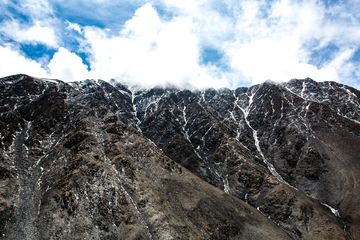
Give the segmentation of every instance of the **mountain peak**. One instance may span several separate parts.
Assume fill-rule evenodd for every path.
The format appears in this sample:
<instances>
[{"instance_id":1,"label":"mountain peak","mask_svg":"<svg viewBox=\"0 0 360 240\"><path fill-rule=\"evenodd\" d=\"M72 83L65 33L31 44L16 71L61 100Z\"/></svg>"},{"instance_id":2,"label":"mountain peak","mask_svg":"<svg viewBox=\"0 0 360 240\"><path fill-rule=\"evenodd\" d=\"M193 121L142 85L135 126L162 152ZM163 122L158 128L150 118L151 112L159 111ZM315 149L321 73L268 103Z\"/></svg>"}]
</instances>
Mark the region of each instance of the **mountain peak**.
<instances>
[{"instance_id":1,"label":"mountain peak","mask_svg":"<svg viewBox=\"0 0 360 240\"><path fill-rule=\"evenodd\" d=\"M0 79L0 122L1 136L0 189L8 194L0 196L0 201L6 203L1 210L3 218L0 227L5 239L64 237L68 238L94 236L99 239L110 238L127 238L162 239L170 236L188 239L247 239L254 236L258 239L340 239L357 238L360 220L358 188L359 182L360 104L358 91L334 82L316 82L310 79L294 80L280 84L269 81L248 88L191 90L181 89L171 86L146 89L135 89L115 81L89 80L67 83L56 80L39 81L26 75L17 75Z\"/></svg>"}]
</instances>

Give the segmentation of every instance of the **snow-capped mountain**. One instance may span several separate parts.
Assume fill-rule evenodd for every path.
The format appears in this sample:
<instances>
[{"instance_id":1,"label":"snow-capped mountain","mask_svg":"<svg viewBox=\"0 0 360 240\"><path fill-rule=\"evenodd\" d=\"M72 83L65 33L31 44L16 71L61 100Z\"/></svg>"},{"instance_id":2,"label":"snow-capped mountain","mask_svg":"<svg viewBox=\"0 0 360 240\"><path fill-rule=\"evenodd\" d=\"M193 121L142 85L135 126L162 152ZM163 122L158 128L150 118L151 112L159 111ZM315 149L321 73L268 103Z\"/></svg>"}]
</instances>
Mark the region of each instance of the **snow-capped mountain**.
<instances>
[{"instance_id":1,"label":"snow-capped mountain","mask_svg":"<svg viewBox=\"0 0 360 240\"><path fill-rule=\"evenodd\" d=\"M360 239L360 197L359 193L360 165L360 91L331 81L319 83L310 79L294 80L279 84L268 82L248 88L226 89L187 90L174 87L161 87L150 89L132 88L114 81L109 83L101 80L88 80L67 84L57 80L35 79L23 74L0 79L1 95L0 117L1 137L1 169L3 216L0 225L4 240L29 235L29 239L78 236L84 237L92 235L99 239L107 238L194 239L249 239L249 235L257 239ZM200 178L194 177L188 170ZM76 218L84 219L80 223Z\"/></svg>"}]
</instances>

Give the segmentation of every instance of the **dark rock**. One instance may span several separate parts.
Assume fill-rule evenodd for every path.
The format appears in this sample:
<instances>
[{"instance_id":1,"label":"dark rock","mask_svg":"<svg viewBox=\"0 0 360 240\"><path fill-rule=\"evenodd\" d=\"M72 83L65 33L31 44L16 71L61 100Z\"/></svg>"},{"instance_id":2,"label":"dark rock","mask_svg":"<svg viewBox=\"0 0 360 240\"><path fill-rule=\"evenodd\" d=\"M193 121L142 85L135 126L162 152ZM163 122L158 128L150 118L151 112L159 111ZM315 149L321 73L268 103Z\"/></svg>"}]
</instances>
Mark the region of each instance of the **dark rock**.
<instances>
[{"instance_id":1,"label":"dark rock","mask_svg":"<svg viewBox=\"0 0 360 240\"><path fill-rule=\"evenodd\" d=\"M334 215L323 213L324 209L320 202L339 210L341 218L350 226L352 232L357 231L353 220L347 222L348 217L357 215L356 211L341 210L344 203L350 209L359 203L357 197L348 198L349 194L358 190L350 179L358 179L357 152L356 147L360 134L358 120L360 109L358 91L343 85L330 82L318 83L310 79L304 80L293 80L288 83L276 84L269 82L247 88L194 91L158 87L153 89L132 91L122 84L118 91L132 97L132 101L118 100L128 104L124 109L132 109L127 123L132 126L162 150L165 154L209 183L259 208L263 214L279 224L291 234L307 239L316 238L324 239L327 233L344 238L343 223ZM342 160L349 164L343 168L339 165ZM309 214L308 209L314 209L314 214ZM349 107L344 107L343 101L347 101ZM277 177L270 181L270 175ZM331 229L325 226L330 223ZM349 144L343 146L344 141ZM344 173L350 171L349 176ZM122 114L116 114L121 118Z\"/></svg>"},{"instance_id":2,"label":"dark rock","mask_svg":"<svg viewBox=\"0 0 360 240\"><path fill-rule=\"evenodd\" d=\"M1 126L6 126L1 132L2 149L0 151L0 239L250 239L292 239L289 235L249 205L203 181L168 157L152 143L143 137L131 127L120 121L106 103L95 99L100 96L95 91L92 96L83 94L63 82L51 80L41 80L22 75L0 79L0 94L8 98L7 104L10 110L0 113ZM225 144L217 140L200 154L217 151L213 146ZM214 136L220 136L223 140L228 132L221 133L213 131ZM191 157L195 155L189 150L187 156ZM159 138L159 142L165 143L165 138ZM179 137L185 129L180 128ZM157 90L154 94L163 92Z\"/></svg>"}]
</instances>

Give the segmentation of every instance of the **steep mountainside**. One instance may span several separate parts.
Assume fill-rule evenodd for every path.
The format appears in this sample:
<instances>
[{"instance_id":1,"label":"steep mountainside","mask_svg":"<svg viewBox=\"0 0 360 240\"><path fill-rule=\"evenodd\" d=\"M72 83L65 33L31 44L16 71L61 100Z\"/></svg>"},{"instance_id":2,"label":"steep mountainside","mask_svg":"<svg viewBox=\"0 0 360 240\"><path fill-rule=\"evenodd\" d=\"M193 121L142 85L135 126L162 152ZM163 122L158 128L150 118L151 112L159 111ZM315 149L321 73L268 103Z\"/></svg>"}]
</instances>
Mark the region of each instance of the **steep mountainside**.
<instances>
[{"instance_id":1,"label":"steep mountainside","mask_svg":"<svg viewBox=\"0 0 360 240\"><path fill-rule=\"evenodd\" d=\"M115 82L109 83L99 80L87 80L70 84L83 93L95 97L115 112L120 119L134 128L160 148L165 154L209 183L242 200L257 208L295 237L306 239L344 237L343 228L349 238L360 239L360 224L359 165L360 117L359 91L343 85L332 82L318 83L310 79L303 79L281 84L269 82L247 88L196 91L182 90L176 88L132 89Z\"/></svg>"},{"instance_id":2,"label":"steep mountainside","mask_svg":"<svg viewBox=\"0 0 360 240\"><path fill-rule=\"evenodd\" d=\"M132 128L120 121L118 117L103 104L91 96L82 94L69 85L57 80L40 80L22 74L0 79L0 128L1 132L0 153L0 239L292 239L289 235L251 206L205 182L166 156L153 144Z\"/></svg>"},{"instance_id":3,"label":"steep mountainside","mask_svg":"<svg viewBox=\"0 0 360 240\"><path fill-rule=\"evenodd\" d=\"M132 88L113 81L89 80L67 84L57 80L37 79L22 74L0 79L0 239L217 239L360 239L360 197L359 193L360 165L360 91L334 82L318 83L310 79L296 80L281 84L268 82L248 88L228 89L186 90L173 87L146 89Z\"/></svg>"}]
</instances>

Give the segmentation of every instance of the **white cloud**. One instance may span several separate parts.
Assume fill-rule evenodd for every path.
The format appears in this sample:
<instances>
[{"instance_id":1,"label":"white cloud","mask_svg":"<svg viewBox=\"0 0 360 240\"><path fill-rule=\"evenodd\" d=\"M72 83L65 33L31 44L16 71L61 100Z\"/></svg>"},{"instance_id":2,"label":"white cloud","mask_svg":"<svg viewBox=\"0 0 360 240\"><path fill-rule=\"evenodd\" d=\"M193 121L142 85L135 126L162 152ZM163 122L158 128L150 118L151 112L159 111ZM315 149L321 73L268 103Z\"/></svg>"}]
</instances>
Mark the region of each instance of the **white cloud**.
<instances>
[{"instance_id":1,"label":"white cloud","mask_svg":"<svg viewBox=\"0 0 360 240\"><path fill-rule=\"evenodd\" d=\"M356 74L358 79L359 77L359 70L358 72L359 66L360 68L359 63L354 63L350 60L353 56L357 49L352 49L346 48L339 51L339 52L331 62L327 63L326 67L335 69L337 73L341 76L349 76L349 78L343 79L338 79L338 80L347 84L348 82L349 84L353 83L352 74ZM360 85L360 83L357 84Z\"/></svg>"},{"instance_id":2,"label":"white cloud","mask_svg":"<svg viewBox=\"0 0 360 240\"><path fill-rule=\"evenodd\" d=\"M14 21L10 22L5 23L1 28L0 26L0 32L2 32L9 37L18 42L23 43L40 43L45 44L52 47L56 47L58 45L54 31L51 28L47 27L43 27L37 24L29 28L23 28L18 22Z\"/></svg>"},{"instance_id":3,"label":"white cloud","mask_svg":"<svg viewBox=\"0 0 360 240\"><path fill-rule=\"evenodd\" d=\"M33 60L28 59L21 55L16 50L12 50L10 46L5 46L7 47L0 46L0 76L4 77L10 75L22 73L37 77L47 77L48 75L44 69L42 68L40 64Z\"/></svg>"},{"instance_id":4,"label":"white cloud","mask_svg":"<svg viewBox=\"0 0 360 240\"><path fill-rule=\"evenodd\" d=\"M56 48L63 47L55 54L48 67L51 75L68 80L91 78L109 79L116 77L150 85L154 85L168 82L177 84L190 83L199 87L208 86L241 86L250 82L254 84L269 79L276 81L286 81L293 78L311 77L316 80L355 81L354 77L360 68L359 61L353 58L360 41L359 5L356 0L336 3L326 6L322 1L310 0L301 1L289 0L268 1L260 0L225 1L205 0L196 1L188 0L153 0L138 9L132 18L125 23L121 22L114 28L123 30L116 33L114 29L101 29L67 21L67 33L57 32L65 20L61 20L51 8L52 3L45 0L23 0L16 10L30 16L33 25L23 26L16 21L1 24L0 30L5 36L21 43L41 43ZM65 49L65 44L81 41L80 45L66 46L73 51L80 51L89 54L90 72L76 54ZM204 65L201 54L204 49L215 50L219 55ZM113 3L105 0L91 0L97 4L101 2L103 9L110 9ZM116 23L107 24L111 14L101 23L108 28L114 27ZM75 36L72 41L57 39L69 35ZM164 18L160 17L153 6L166 13ZM83 3L83 0L63 6L72 7ZM139 6L146 1L137 0L135 4ZM215 60L220 56L221 62Z\"/></svg>"},{"instance_id":5,"label":"white cloud","mask_svg":"<svg viewBox=\"0 0 360 240\"><path fill-rule=\"evenodd\" d=\"M122 32L122 35L132 37L146 41L152 41L156 40L158 33L163 30L164 26L160 20L156 11L151 4L147 3L136 11L132 19L128 20L125 24L125 28Z\"/></svg>"},{"instance_id":6,"label":"white cloud","mask_svg":"<svg viewBox=\"0 0 360 240\"><path fill-rule=\"evenodd\" d=\"M328 65L339 69L342 68L345 63L352 57L356 50L357 49L345 49L339 53L334 60L329 63Z\"/></svg>"},{"instance_id":7,"label":"white cloud","mask_svg":"<svg viewBox=\"0 0 360 240\"><path fill-rule=\"evenodd\" d=\"M321 81L328 80L339 81L346 76L339 66L346 66L343 64L331 64L323 60L322 65L317 67L311 64L312 56L312 51L321 49L331 43L341 46L341 44L353 42L353 37L349 38L349 31L339 24L336 24L326 17L327 12L324 5L319 2L313 1L305 1L301 2L286 0L281 0L274 3L267 11L268 16L263 19L261 11L263 2L243 1L241 9L245 12L237 16L236 37L228 42L225 50L231 61L231 66L241 71L245 77L252 79L253 84L260 83L267 79L271 79L275 81L287 81L293 78L299 78L310 77L316 80ZM349 60L348 56L345 61Z\"/></svg>"},{"instance_id":8,"label":"white cloud","mask_svg":"<svg viewBox=\"0 0 360 240\"><path fill-rule=\"evenodd\" d=\"M198 39L192 32L192 22L185 18L176 18L168 22L160 20L156 10L149 4L147 4L137 10L133 18L126 22L125 27L118 37L108 37L105 31L97 28L84 28L85 36L90 46L89 50L93 56L90 61L92 70L91 74L97 78L103 78L107 79L115 77L131 79L131 81L147 85L154 85L161 84L166 82L176 84L193 83L199 86L209 84L209 82L216 82L216 79L209 77L212 71L199 66L199 58Z\"/></svg>"},{"instance_id":9,"label":"white cloud","mask_svg":"<svg viewBox=\"0 0 360 240\"><path fill-rule=\"evenodd\" d=\"M83 64L82 59L74 53L70 52L66 49L62 47L55 53L48 66L50 73L51 77L60 79L64 81L70 81L83 80L89 78L89 73L85 64Z\"/></svg>"},{"instance_id":10,"label":"white cloud","mask_svg":"<svg viewBox=\"0 0 360 240\"><path fill-rule=\"evenodd\" d=\"M278 42L271 39L269 39L254 41L241 47L235 54L232 63L232 67L240 69L245 76L249 77L253 80L253 84L257 84L269 79L282 82L294 78L302 78L311 77L319 81L323 81L328 80L337 81L338 77L334 68L330 66L318 70L315 66L299 61L301 59L300 54L299 44L295 38L290 36L286 36Z\"/></svg>"},{"instance_id":11,"label":"white cloud","mask_svg":"<svg viewBox=\"0 0 360 240\"><path fill-rule=\"evenodd\" d=\"M30 15L35 19L41 18L46 16L48 14L52 14L52 9L49 3L49 1L45 0L22 0L20 4L20 8L25 12Z\"/></svg>"},{"instance_id":12,"label":"white cloud","mask_svg":"<svg viewBox=\"0 0 360 240\"><path fill-rule=\"evenodd\" d=\"M199 44L210 46L224 53L223 61L227 61L231 68L229 73L225 71L221 76L229 82L236 81L235 85L241 85L244 80L251 79L253 84L260 83L270 78L276 81L287 81L293 78L311 77L317 80L332 80L339 81L338 68L325 63L318 68L310 63L311 59L311 51L316 47L324 47L339 34L340 27L326 21L326 9L320 2L312 1L302 1L302 2L287 0L276 1L270 4L264 1L225 1L223 10L217 8L219 3L208 1L190 1L190 3L179 1L171 1L163 0L164 4L168 7L178 8L182 18L186 18L190 21ZM187 8L187 4L191 4L192 8ZM315 42L320 42L315 46L311 45Z\"/></svg>"},{"instance_id":13,"label":"white cloud","mask_svg":"<svg viewBox=\"0 0 360 240\"><path fill-rule=\"evenodd\" d=\"M68 20L67 22L68 26L67 29L76 31L76 32L80 33L82 32L81 28L78 24L69 22Z\"/></svg>"},{"instance_id":14,"label":"white cloud","mask_svg":"<svg viewBox=\"0 0 360 240\"><path fill-rule=\"evenodd\" d=\"M47 27L42 27L38 25L36 25L23 32L18 32L17 36L20 41L35 41L37 42L46 44L53 47L57 46L56 38L53 30ZM23 34L23 35L20 34L24 33Z\"/></svg>"},{"instance_id":15,"label":"white cloud","mask_svg":"<svg viewBox=\"0 0 360 240\"><path fill-rule=\"evenodd\" d=\"M176 13L175 17L169 21L161 20L156 11L149 3L138 9L133 18L127 21L119 36L115 37L108 37L106 31L96 28L84 27L85 39L90 46L87 50L91 53L91 73L98 78L108 78L117 77L130 79L145 84L159 84L165 81L175 83L189 82L200 87L206 85L219 87L232 85L238 85L251 78L253 84L259 83L269 79L276 81L288 81L289 79L310 77L320 81L329 80L339 81L344 77L345 73L340 66L350 68L345 63L339 64L324 62L319 66L315 66L310 63L312 59L312 51L320 49L335 41L342 44L349 41L340 36L350 36L346 29L326 18L327 11L324 5L315 1L307 1L301 2L286 0L277 1L266 6L264 1L253 1L245 0L240 2L226 1L222 6L225 10L218 10L219 3L212 1L174 1L162 0L165 8ZM202 47L209 47L214 48L223 53L222 64L228 64L230 68L226 70L209 65L203 66L199 62ZM352 41L357 38L352 34Z\"/></svg>"},{"instance_id":16,"label":"white cloud","mask_svg":"<svg viewBox=\"0 0 360 240\"><path fill-rule=\"evenodd\" d=\"M47 66L50 72L47 72L41 65L41 64L33 60L28 59L21 55L19 50L15 49L11 49L11 46L4 47L0 46L0 55L2 56L0 59L0 76L3 77L10 75L17 74L21 73L30 75L35 77L52 78L56 78L65 81L70 81L83 80L91 77L90 76L85 64L83 64L82 59L75 54L70 52L66 49L61 47L54 55L50 62Z\"/></svg>"}]
</instances>

